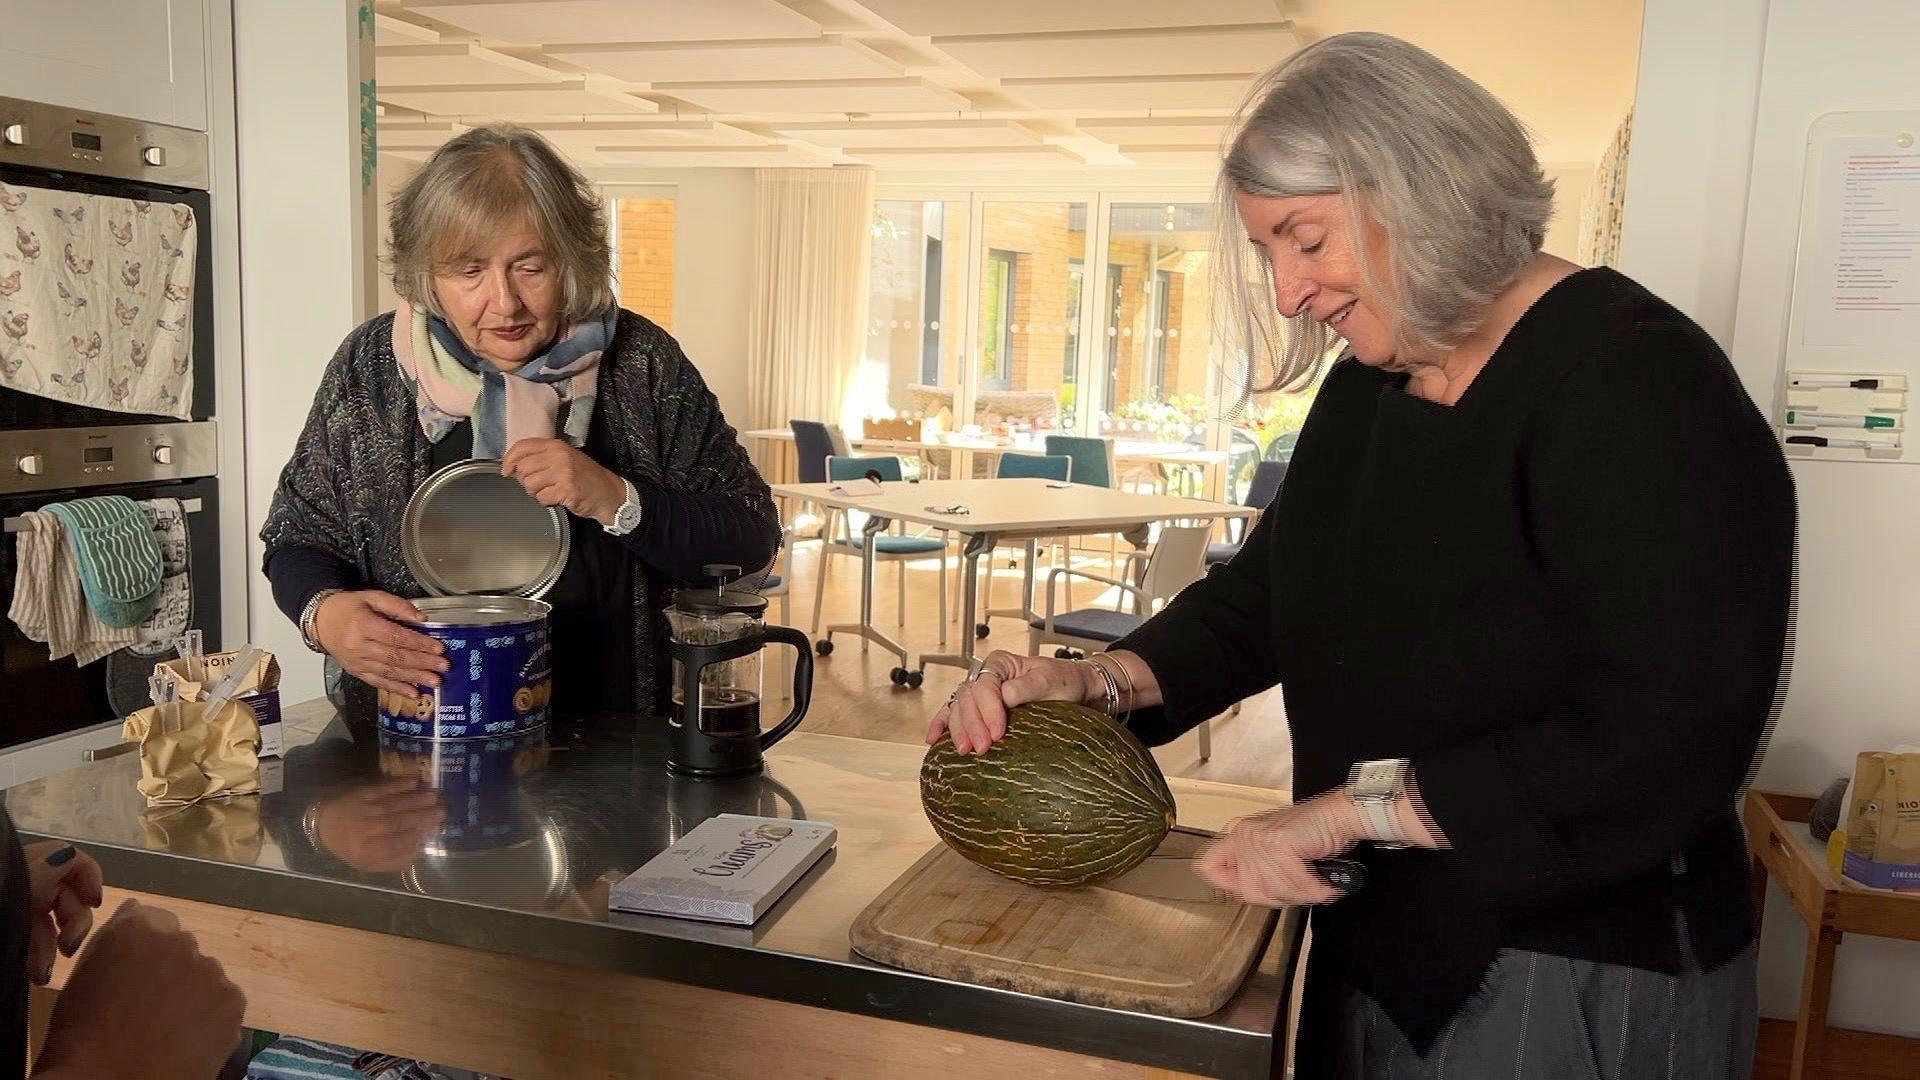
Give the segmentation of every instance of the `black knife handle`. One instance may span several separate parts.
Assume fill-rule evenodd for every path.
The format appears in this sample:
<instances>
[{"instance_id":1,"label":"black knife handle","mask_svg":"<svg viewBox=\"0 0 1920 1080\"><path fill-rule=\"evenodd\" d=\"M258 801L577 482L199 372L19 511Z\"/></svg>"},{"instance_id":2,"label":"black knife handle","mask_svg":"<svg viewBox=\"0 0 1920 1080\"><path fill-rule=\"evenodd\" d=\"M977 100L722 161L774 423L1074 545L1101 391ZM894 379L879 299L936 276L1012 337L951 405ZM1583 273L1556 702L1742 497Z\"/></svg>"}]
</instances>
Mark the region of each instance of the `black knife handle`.
<instances>
[{"instance_id":1,"label":"black knife handle","mask_svg":"<svg viewBox=\"0 0 1920 1080\"><path fill-rule=\"evenodd\" d=\"M1357 860L1335 857L1314 860L1314 868L1324 881L1349 897L1364 888L1368 876L1366 866Z\"/></svg>"}]
</instances>

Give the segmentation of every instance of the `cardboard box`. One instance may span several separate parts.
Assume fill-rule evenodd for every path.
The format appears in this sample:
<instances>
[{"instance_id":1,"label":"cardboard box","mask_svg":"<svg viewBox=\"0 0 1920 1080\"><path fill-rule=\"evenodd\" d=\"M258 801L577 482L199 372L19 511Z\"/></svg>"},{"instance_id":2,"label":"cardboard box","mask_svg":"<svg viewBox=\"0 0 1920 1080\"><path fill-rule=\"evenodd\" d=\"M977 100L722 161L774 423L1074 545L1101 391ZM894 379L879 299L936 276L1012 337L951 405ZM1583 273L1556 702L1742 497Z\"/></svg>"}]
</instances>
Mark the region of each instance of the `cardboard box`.
<instances>
[{"instance_id":1,"label":"cardboard box","mask_svg":"<svg viewBox=\"0 0 1920 1080\"><path fill-rule=\"evenodd\" d=\"M273 654L263 650L253 669L242 679L234 699L248 705L254 713L260 729L261 744L259 752L260 757L278 757L284 752L284 745L280 695L278 689L281 673ZM173 680L182 700L193 701L204 700L225 676L236 658L235 651L205 655L206 682L202 684L189 680L185 660L175 659L156 665L156 671Z\"/></svg>"}]
</instances>

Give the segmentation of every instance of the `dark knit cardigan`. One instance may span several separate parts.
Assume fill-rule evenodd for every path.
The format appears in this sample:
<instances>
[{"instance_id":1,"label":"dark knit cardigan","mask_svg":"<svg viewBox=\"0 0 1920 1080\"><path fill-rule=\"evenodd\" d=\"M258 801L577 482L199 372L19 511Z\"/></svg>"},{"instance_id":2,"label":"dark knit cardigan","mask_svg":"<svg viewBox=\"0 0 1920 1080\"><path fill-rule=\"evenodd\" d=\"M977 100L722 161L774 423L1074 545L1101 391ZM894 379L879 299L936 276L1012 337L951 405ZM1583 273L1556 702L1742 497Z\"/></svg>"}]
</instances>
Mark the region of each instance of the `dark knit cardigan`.
<instances>
[{"instance_id":1,"label":"dark knit cardigan","mask_svg":"<svg viewBox=\"0 0 1920 1080\"><path fill-rule=\"evenodd\" d=\"M738 561L752 572L747 584L755 584L778 548L779 521L769 488L749 459L701 376L671 336L647 319L623 310L599 370L599 393L588 451L599 463L636 484L646 509L642 527L625 539L639 570L632 575L634 702L660 704L659 644L665 640L663 609L672 582L697 580L702 563ZM425 594L404 563L400 543L402 513L413 491L433 472L429 444L417 420L415 399L403 382L391 348L392 314L387 312L355 329L340 346L323 377L304 430L283 473L261 535L268 565L281 553L323 553L352 569L353 586L379 588L411 599ZM725 548L687 542L690 537L726 535Z\"/></svg>"}]
</instances>

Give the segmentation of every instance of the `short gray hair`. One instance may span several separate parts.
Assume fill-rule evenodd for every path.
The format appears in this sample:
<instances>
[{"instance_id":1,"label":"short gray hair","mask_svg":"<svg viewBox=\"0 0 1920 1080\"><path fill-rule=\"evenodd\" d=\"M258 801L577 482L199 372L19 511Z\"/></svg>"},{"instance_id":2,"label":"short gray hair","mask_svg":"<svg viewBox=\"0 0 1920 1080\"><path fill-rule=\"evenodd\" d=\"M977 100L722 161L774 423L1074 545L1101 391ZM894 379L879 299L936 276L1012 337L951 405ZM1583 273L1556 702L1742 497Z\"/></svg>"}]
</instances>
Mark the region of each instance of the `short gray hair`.
<instances>
[{"instance_id":1,"label":"short gray hair","mask_svg":"<svg viewBox=\"0 0 1920 1080\"><path fill-rule=\"evenodd\" d=\"M399 296L444 316L431 284L436 272L472 256L485 240L512 219L526 214L562 275L562 315L573 320L595 316L615 306L609 233L602 201L592 184L537 133L512 124L493 124L471 129L444 143L390 201L390 260L393 285Z\"/></svg>"},{"instance_id":2,"label":"short gray hair","mask_svg":"<svg viewBox=\"0 0 1920 1080\"><path fill-rule=\"evenodd\" d=\"M1271 265L1248 244L1233 201L1236 192L1273 197L1340 194L1348 199L1350 236L1361 271L1399 320L1401 347L1446 348L1473 331L1491 301L1540 250L1553 207L1553 184L1542 172L1524 127L1498 99L1460 72L1416 46L1382 33L1350 33L1330 37L1296 53L1255 81L1227 134L1216 195L1217 337L1227 349L1245 348L1248 392L1301 388L1313 378L1333 341L1332 331L1305 314L1284 320L1276 310ZM1361 227L1369 216L1383 227L1391 263L1390 289L1382 290L1369 261Z\"/></svg>"}]
</instances>

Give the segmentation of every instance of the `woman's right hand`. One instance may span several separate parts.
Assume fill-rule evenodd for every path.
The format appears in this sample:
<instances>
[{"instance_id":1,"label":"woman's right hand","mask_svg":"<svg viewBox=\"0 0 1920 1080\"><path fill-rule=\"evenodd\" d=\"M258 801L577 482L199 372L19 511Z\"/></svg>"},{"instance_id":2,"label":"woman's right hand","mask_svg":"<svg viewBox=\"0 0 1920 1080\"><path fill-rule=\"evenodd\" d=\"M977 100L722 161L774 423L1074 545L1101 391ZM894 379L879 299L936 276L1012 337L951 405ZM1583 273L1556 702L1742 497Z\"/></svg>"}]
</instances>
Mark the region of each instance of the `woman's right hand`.
<instances>
[{"instance_id":1,"label":"woman's right hand","mask_svg":"<svg viewBox=\"0 0 1920 1080\"><path fill-rule=\"evenodd\" d=\"M128 900L98 932L69 977L53 1010L47 1037L33 1074L37 1077L116 1080L151 1077L213 1077L239 1043L245 1008L245 996L226 976L219 962L200 953L196 940L169 911Z\"/></svg>"},{"instance_id":2,"label":"woman's right hand","mask_svg":"<svg viewBox=\"0 0 1920 1080\"><path fill-rule=\"evenodd\" d=\"M338 593L326 599L315 614L314 632L321 646L350 674L378 689L416 697L423 687L438 687L441 674L449 668L441 641L402 624L424 622L425 616L410 601L378 589Z\"/></svg>"},{"instance_id":3,"label":"woman's right hand","mask_svg":"<svg viewBox=\"0 0 1920 1080\"><path fill-rule=\"evenodd\" d=\"M961 684L953 698L934 715L925 740L930 745L938 742L944 733L951 732L956 750L962 754L984 753L1006 733L1008 710L1017 705L1044 700L1062 700L1081 703L1101 697L1102 686L1088 664L1068 660L1019 655L1002 650L987 655L979 678Z\"/></svg>"}]
</instances>

